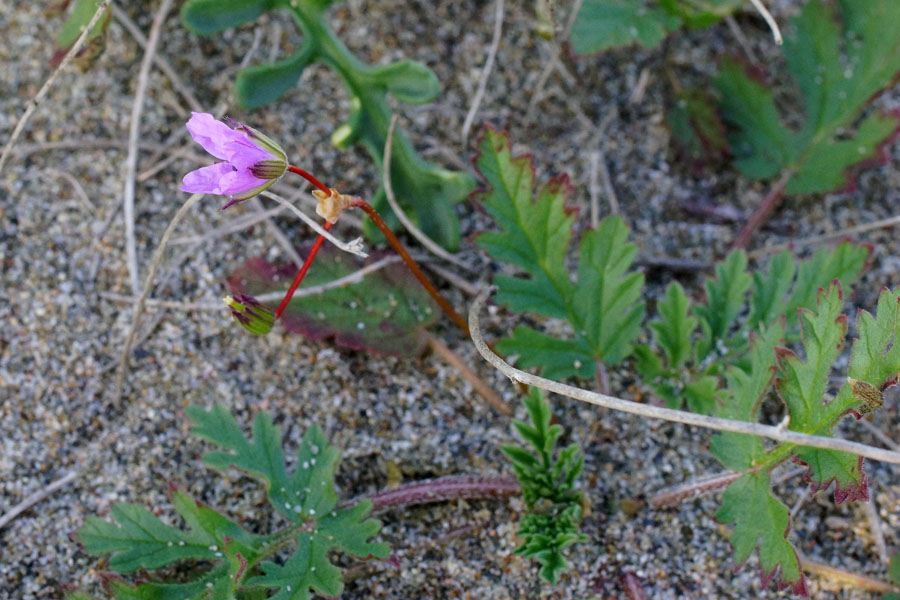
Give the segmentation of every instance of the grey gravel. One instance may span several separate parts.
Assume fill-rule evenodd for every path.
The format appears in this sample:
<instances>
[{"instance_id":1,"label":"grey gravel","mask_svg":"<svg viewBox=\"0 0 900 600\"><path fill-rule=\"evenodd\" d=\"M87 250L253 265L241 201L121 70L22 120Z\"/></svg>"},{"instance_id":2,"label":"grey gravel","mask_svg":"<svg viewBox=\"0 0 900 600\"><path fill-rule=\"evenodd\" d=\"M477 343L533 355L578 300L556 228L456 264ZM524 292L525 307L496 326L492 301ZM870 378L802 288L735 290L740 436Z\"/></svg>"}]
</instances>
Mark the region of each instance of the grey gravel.
<instances>
[{"instance_id":1,"label":"grey gravel","mask_svg":"<svg viewBox=\"0 0 900 600\"><path fill-rule=\"evenodd\" d=\"M165 493L169 481L257 529L271 526L259 486L235 473L224 476L205 469L198 460L206 446L188 434L185 405L222 403L246 426L259 409L273 414L292 450L311 423L319 423L345 456L337 483L347 498L382 489L395 465L407 481L455 473L509 473L498 447L514 440L509 421L490 410L453 369L433 355L416 360L372 357L277 332L261 340L246 336L222 313L149 309L143 327L153 326L131 359L124 407L113 411L105 400L131 316L130 308L101 298L100 291L128 293L121 214L104 236L99 229L121 199L124 149L118 148L19 153L0 175L0 435L0 513L76 468L83 476L0 529L0 599L61 598L63 584L98 593L102 562L85 554L67 537L91 515L106 515L115 501L138 502L171 521L176 517ZM583 486L591 507L583 527L588 540L571 551L572 566L555 589L539 584L536 565L513 555L521 500L460 502L385 513L383 534L400 560L400 572L385 564L347 585L344 598L623 598L622 574L633 572L649 598L782 598L790 594L760 587L756 556L739 570L714 518L718 501L708 498L653 512L643 503L655 490L721 469L707 452L708 432L596 410L567 399L553 398L555 415L587 456ZM565 51L531 122L522 121L537 80L554 49L531 32L531 3L507 2L503 39L479 117L509 131L518 151L533 153L538 180L567 171L576 187L572 203L587 215L589 155L599 141L587 121L597 124L610 109L619 111L603 141L608 167L634 238L646 255L710 261L723 257L738 227L684 213L678 202L688 199L750 211L768 187L739 177L732 166L694 178L673 161L663 118L668 92L661 50L628 49L575 61ZM350 0L333 8L333 25L361 59L379 64L408 56L434 68L445 90L437 103L416 107L394 103L414 144L438 162L470 159L475 141L462 146L458 137L492 35L494 4L479 0L420 2ZM316 65L280 102L253 113L228 111L283 142L293 159L343 191L370 196L378 186L374 165L359 148L339 153L327 141L349 104L335 73ZM141 50L119 24L112 22L104 56L89 74L65 73L26 129L20 146L59 140L125 140ZM202 40L182 29L174 15L166 21L160 50L209 109L228 97L237 67L260 27L264 38L256 63L273 53L283 55L301 39L292 24L275 22L280 15L267 15L257 23ZM896 144L889 164L863 173L854 192L786 201L762 239L778 243L895 215L900 207L900 172ZM42 16L42 2L0 4L0 65L0 131L7 133L47 75L46 61L60 21ZM884 579L864 511L820 495L802 505L790 536L804 554L839 568ZM283 252L262 226L193 248L170 250L161 272L172 275L156 296L189 302L218 302L228 272L249 256L281 257ZM137 246L142 275L163 229L186 196L177 190L182 174L195 164L181 159L137 187ZM680 32L667 42L667 54L686 83L714 72L717 57L738 48L724 26L705 31ZM182 103L160 71L153 69L143 116L142 143L163 143L188 118ZM865 235L875 248L872 265L849 304L872 308L881 286L900 284L899 246L891 230ZM866 464L890 551L900 546L900 483L896 466ZM509 402L518 403L514 387L482 362L471 345L445 322L435 330ZM179 235L201 235L245 210L219 211L220 199L208 198L180 228ZM750 16L738 19L751 44L767 64L784 65L761 22ZM814 599L863 599L875 595L812 575L808 583ZM897 439L897 394L891 395L875 424ZM81 182L97 212L86 211L67 181L48 174L49 169L65 170ZM626 365L611 373L614 394L634 398L634 376ZM459 206L465 236L489 226L484 216L467 205ZM496 311L484 323L495 338L512 329L518 317ZM147 32L156 2L126 8L141 28ZM648 274L650 299L657 298L673 274L652 269ZM629 104L628 97L645 67L651 78L641 104ZM793 479L779 487L780 498L792 506L804 485ZM310 233L287 218L277 221L300 244ZM842 433L876 444L865 430L848 423ZM900 93L892 92L876 102L886 108L900 107ZM786 1L774 4L779 18L796 8ZM466 244L461 256L477 265L478 253ZM696 295L701 278L680 276ZM457 307L467 299L447 288ZM149 167L144 151L138 171Z\"/></svg>"}]
</instances>

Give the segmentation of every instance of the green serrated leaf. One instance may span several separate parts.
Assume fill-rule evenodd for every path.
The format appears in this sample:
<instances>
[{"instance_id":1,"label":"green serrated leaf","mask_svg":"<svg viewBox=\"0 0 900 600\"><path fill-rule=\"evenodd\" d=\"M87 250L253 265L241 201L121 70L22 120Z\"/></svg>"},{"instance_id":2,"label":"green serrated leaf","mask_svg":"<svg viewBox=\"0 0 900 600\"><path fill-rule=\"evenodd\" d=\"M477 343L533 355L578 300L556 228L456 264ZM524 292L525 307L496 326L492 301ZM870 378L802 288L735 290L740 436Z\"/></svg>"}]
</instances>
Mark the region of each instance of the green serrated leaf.
<instances>
[{"instance_id":1,"label":"green serrated leaf","mask_svg":"<svg viewBox=\"0 0 900 600\"><path fill-rule=\"evenodd\" d=\"M744 297L751 284L751 276L746 272L747 256L741 249L730 253L723 262L717 265L715 279L707 279L705 283L706 303L695 305L694 312L700 319L705 336L700 353L703 357L720 342L724 342L728 333L744 304Z\"/></svg>"},{"instance_id":2,"label":"green serrated leaf","mask_svg":"<svg viewBox=\"0 0 900 600\"><path fill-rule=\"evenodd\" d=\"M425 65L417 61L407 60L401 60L376 69L373 76L386 88L387 92L399 100L411 104L422 104L434 101L440 94L440 84L434 72Z\"/></svg>"},{"instance_id":3,"label":"green serrated leaf","mask_svg":"<svg viewBox=\"0 0 900 600\"><path fill-rule=\"evenodd\" d=\"M515 420L514 425L520 435L537 452L536 456L521 448L507 445L502 451L511 459L529 511L521 518L519 533L524 542L515 550L517 554L538 560L542 567L540 575L546 582L555 583L560 572L566 568L567 562L562 553L563 549L585 538L578 532L582 515L580 503L583 494L573 486L583 467L583 457L578 446L574 444L562 450L554 457L554 449L563 429L558 425L551 425L550 407L539 388L532 388L524 401L532 424Z\"/></svg>"},{"instance_id":4,"label":"green serrated leaf","mask_svg":"<svg viewBox=\"0 0 900 600\"><path fill-rule=\"evenodd\" d=\"M755 337L751 344L750 370L746 372L732 365L725 374L726 387L721 394L722 402L718 404L713 414L721 417L758 423L759 408L772 383L776 369L776 358L775 347L783 343L784 333L784 320L777 320L759 336ZM749 435L726 432L713 435L710 445L710 452L727 468L738 471L751 468L764 455L764 447L759 437Z\"/></svg>"},{"instance_id":5,"label":"green serrated leaf","mask_svg":"<svg viewBox=\"0 0 900 600\"><path fill-rule=\"evenodd\" d=\"M674 106L667 111L666 119L676 151L680 159L696 173L701 171L703 167L718 163L724 159L729 151L725 127L719 116L715 101L706 91L699 89L686 89L678 92Z\"/></svg>"},{"instance_id":6,"label":"green serrated leaf","mask_svg":"<svg viewBox=\"0 0 900 600\"><path fill-rule=\"evenodd\" d=\"M677 282L673 282L667 287L665 299L660 302L658 306L659 319L650 322L649 326L656 334L657 342L667 356L669 368L677 368L683 365L691 355L691 336L698 323L697 319L690 316L690 303L681 285Z\"/></svg>"},{"instance_id":7,"label":"green serrated leaf","mask_svg":"<svg viewBox=\"0 0 900 600\"><path fill-rule=\"evenodd\" d=\"M783 585L792 585L795 593L805 593L805 583L796 552L786 537L790 523L788 508L772 495L768 473L758 472L744 475L732 483L723 494L722 503L715 517L722 523L735 523L731 539L737 564L743 563L758 545L763 580L765 584L777 573Z\"/></svg>"},{"instance_id":8,"label":"green serrated leaf","mask_svg":"<svg viewBox=\"0 0 900 600\"><path fill-rule=\"evenodd\" d=\"M790 413L790 429L812 433L818 431L824 421L830 423L837 415L822 419L822 413L833 413L831 406L826 410L823 401L832 365L842 350L847 329L846 317L840 313L843 302L840 284L834 284L827 289L820 291L817 312L805 309L800 310L800 317L805 355L805 361L788 349L779 349L779 365L780 375L776 386Z\"/></svg>"},{"instance_id":9,"label":"green serrated leaf","mask_svg":"<svg viewBox=\"0 0 900 600\"><path fill-rule=\"evenodd\" d=\"M572 284L565 263L575 216L564 205L571 191L566 177L550 180L533 199L533 170L529 157L513 157L508 136L487 126L480 142L476 166L489 186L473 195L503 231L479 234L475 241L495 259L509 263L525 271L525 277L496 276L497 302L517 311L528 311L569 321L576 335L571 340L556 340L525 327L517 328L513 337L500 343L503 352L519 354L519 366L543 366L545 377L590 376L595 372L597 360L615 365L631 353L633 340L637 337L643 312L640 294L644 279L643 274L629 271L636 254L636 245L627 242L628 228L618 216L606 218L597 231L588 231L583 236L580 252L577 283Z\"/></svg>"},{"instance_id":10,"label":"green serrated leaf","mask_svg":"<svg viewBox=\"0 0 900 600\"><path fill-rule=\"evenodd\" d=\"M426 328L439 320L439 308L404 265L397 263L383 268L356 283L326 291L320 294L298 297L291 300L281 318L282 325L288 331L298 333L315 340L334 339L339 346L397 356L419 356L427 346ZM228 278L233 292L256 296L276 291L286 291L297 272L294 264L276 268L260 257L247 261ZM320 250L300 289L328 283L357 271L364 265L333 247L325 246ZM378 258L373 256L369 260L369 265Z\"/></svg>"},{"instance_id":11,"label":"green serrated leaf","mask_svg":"<svg viewBox=\"0 0 900 600\"><path fill-rule=\"evenodd\" d=\"M612 216L602 221L598 230L587 232L583 238L580 251L577 285L572 300L573 323L595 355L605 364L615 365L632 353L632 341L639 335L644 312L644 304L640 300L644 279L643 273L628 272L637 254L637 245L627 242L628 228L620 216Z\"/></svg>"},{"instance_id":12,"label":"green serrated leaf","mask_svg":"<svg viewBox=\"0 0 900 600\"><path fill-rule=\"evenodd\" d=\"M279 0L190 0L182 6L180 15L183 25L195 33L205 35L216 33L254 21L260 16L280 4Z\"/></svg>"},{"instance_id":13,"label":"green serrated leaf","mask_svg":"<svg viewBox=\"0 0 900 600\"><path fill-rule=\"evenodd\" d=\"M823 248L817 251L811 258L800 263L797 269L797 276L789 299L784 309L789 326L797 322L799 308L813 308L816 302L818 290L826 287L836 279L840 282L842 289L848 289L860 277L866 266L872 250L870 246L853 244L849 242L843 242L831 250Z\"/></svg>"},{"instance_id":14,"label":"green serrated leaf","mask_svg":"<svg viewBox=\"0 0 900 600\"><path fill-rule=\"evenodd\" d=\"M876 317L864 310L860 310L857 316L858 339L853 344L848 377L867 383L881 391L885 383L895 383L900 372L900 316L900 287L893 291L885 288L880 295L877 304Z\"/></svg>"},{"instance_id":15,"label":"green serrated leaf","mask_svg":"<svg viewBox=\"0 0 900 600\"><path fill-rule=\"evenodd\" d=\"M725 61L717 82L722 98L721 104L726 120L736 127L729 139L739 167L750 178L770 178L784 171L793 173L784 189L787 194L823 193L853 184L853 170L862 165L883 160L881 146L892 138L900 127L900 116L878 113L868 116L856 128L855 135L846 132L874 96L893 83L900 68L900 31L892 25L900 19L900 5L893 0L841 0L833 3L814 0L805 5L800 15L792 20L792 33L786 37L784 49L789 71L799 85L805 101L805 119L802 127L795 131L784 126L770 88L732 59Z\"/></svg>"},{"instance_id":16,"label":"green serrated leaf","mask_svg":"<svg viewBox=\"0 0 900 600\"><path fill-rule=\"evenodd\" d=\"M113 554L109 567L117 572L126 573L142 568L154 569L182 559L193 558L215 560L215 551L209 547L216 545L217 540L207 532L201 529L185 532L168 525L141 506L117 502L112 509L112 516L118 524L95 517L90 517L84 526L76 532L76 538L88 552L96 554Z\"/></svg>"},{"instance_id":17,"label":"green serrated leaf","mask_svg":"<svg viewBox=\"0 0 900 600\"><path fill-rule=\"evenodd\" d=\"M683 394L687 405L691 411L703 414L710 414L714 412L716 403L716 397L719 384L718 378L713 376L704 376L692 381L685 386Z\"/></svg>"},{"instance_id":18,"label":"green serrated leaf","mask_svg":"<svg viewBox=\"0 0 900 600\"><path fill-rule=\"evenodd\" d=\"M113 577L106 582L115 598L137 600L231 600L237 598L266 598L266 589L275 588L275 598L308 598L310 590L337 596L343 588L342 573L328 558L328 552L337 549L361 558L388 556L389 546L368 541L381 529L379 521L364 518L373 508L367 499L347 509L335 509L338 497L334 491L334 475L340 455L316 425L308 429L301 443L294 472L288 473L284 463L279 432L268 415L258 413L253 426L253 440L245 438L233 417L221 405L206 409L191 405L185 412L196 423L193 432L228 449L224 452L208 452L203 462L216 469L238 468L266 483L270 504L293 524L270 537L251 534L232 521L176 489L171 502L187 524L187 531L173 528L139 506L121 503L113 506L114 524L92 517L75 535L88 552L113 555L108 565L119 573L162 567L184 559L209 561L213 567L193 569L194 579L179 584L161 580L133 584ZM264 559L289 546L293 538L297 547L283 566Z\"/></svg>"},{"instance_id":19,"label":"green serrated leaf","mask_svg":"<svg viewBox=\"0 0 900 600\"><path fill-rule=\"evenodd\" d=\"M656 46L670 32L680 26L681 19L661 9L647 7L644 2L633 0L585 0L581 6L570 34L570 41L576 54L583 55L598 53L611 48L625 46L635 43L648 47Z\"/></svg>"},{"instance_id":20,"label":"green serrated leaf","mask_svg":"<svg viewBox=\"0 0 900 600\"><path fill-rule=\"evenodd\" d=\"M253 426L253 440L246 439L231 415L222 406L215 406L208 410L194 406L185 410L195 424L192 433L229 449L224 452L210 452L203 456L204 465L222 470L234 467L262 480L266 486L269 501L275 509L290 521L299 524L330 511L337 504L337 495L333 489L333 480L340 454L336 448L330 445L319 427L315 425L308 430L298 451L297 466L293 474L288 474L285 469L279 430L273 425L270 417L262 412L257 413Z\"/></svg>"},{"instance_id":21,"label":"green serrated leaf","mask_svg":"<svg viewBox=\"0 0 900 600\"><path fill-rule=\"evenodd\" d=\"M518 354L517 367L522 368L541 367L543 376L552 379L563 379L574 376L585 378L592 377L596 367L589 349L580 339L572 340L561 340L544 334L524 326L517 326L510 337L501 340L496 344L497 350L508 356Z\"/></svg>"}]
</instances>

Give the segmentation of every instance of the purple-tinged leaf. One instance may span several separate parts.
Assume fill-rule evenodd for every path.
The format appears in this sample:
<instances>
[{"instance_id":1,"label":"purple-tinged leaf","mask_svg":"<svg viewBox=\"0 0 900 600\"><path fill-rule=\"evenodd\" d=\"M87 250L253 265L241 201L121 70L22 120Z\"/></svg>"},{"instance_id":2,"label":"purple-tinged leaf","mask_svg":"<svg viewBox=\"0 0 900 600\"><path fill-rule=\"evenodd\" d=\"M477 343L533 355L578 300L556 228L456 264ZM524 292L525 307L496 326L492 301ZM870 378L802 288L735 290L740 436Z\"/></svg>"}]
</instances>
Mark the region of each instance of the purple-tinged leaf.
<instances>
[{"instance_id":1,"label":"purple-tinged leaf","mask_svg":"<svg viewBox=\"0 0 900 600\"><path fill-rule=\"evenodd\" d=\"M365 350L387 355L416 356L423 352L427 344L426 328L438 319L438 310L432 299L402 264L394 263L367 276L359 282L312 295L292 298L281 318L282 325L288 332L299 333L313 340L334 339L337 345L356 350ZM287 290L297 270L294 265L276 267L259 257L247 261L228 278L232 291L257 297L270 292ZM351 274L364 266L349 255L325 245L316 258L299 290L327 283ZM378 259L372 256L370 263Z\"/></svg>"}]
</instances>

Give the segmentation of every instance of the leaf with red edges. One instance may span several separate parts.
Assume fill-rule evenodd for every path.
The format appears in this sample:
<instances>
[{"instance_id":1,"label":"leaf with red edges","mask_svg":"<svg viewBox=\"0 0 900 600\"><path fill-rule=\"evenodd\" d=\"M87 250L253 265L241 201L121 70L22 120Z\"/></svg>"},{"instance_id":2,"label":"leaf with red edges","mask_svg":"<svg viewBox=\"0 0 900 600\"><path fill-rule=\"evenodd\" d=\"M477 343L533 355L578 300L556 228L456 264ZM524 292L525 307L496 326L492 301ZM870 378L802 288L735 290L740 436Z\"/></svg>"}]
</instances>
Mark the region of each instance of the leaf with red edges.
<instances>
[{"instance_id":1,"label":"leaf with red edges","mask_svg":"<svg viewBox=\"0 0 900 600\"><path fill-rule=\"evenodd\" d=\"M316 340L334 339L337 346L397 356L417 356L423 352L427 344L426 328L438 319L438 309L431 298L402 263L393 263L367 276L358 282L312 295L292 298L280 320L286 330ZM267 293L286 291L297 271L294 265L276 267L259 257L247 261L230 276L228 281L232 291L257 297ZM348 254L324 245L299 289L325 284L355 272L363 266ZM369 264L379 258L371 257Z\"/></svg>"},{"instance_id":2,"label":"leaf with red edges","mask_svg":"<svg viewBox=\"0 0 900 600\"><path fill-rule=\"evenodd\" d=\"M517 312L530 311L543 316L566 319L575 333L566 340L555 339L524 326L517 327L512 337L502 340L497 347L502 353L519 355L520 367L541 366L546 377L559 379L572 376L589 377L595 373L597 361L614 366L632 353L634 339L639 335L644 306L640 298L644 275L631 269L638 247L628 241L629 229L620 216L604 218L597 230L585 231L580 244L577 279L572 282L566 264L575 216L565 204L573 191L567 177L551 178L534 196L534 170L529 156L513 156L508 135L487 126L480 140L475 165L488 187L476 191L472 196L496 222L502 231L480 233L475 242L496 260L508 263L524 273L520 276L496 275L494 282L498 289L496 301Z\"/></svg>"},{"instance_id":3,"label":"leaf with red edges","mask_svg":"<svg viewBox=\"0 0 900 600\"><path fill-rule=\"evenodd\" d=\"M738 166L750 178L770 178L784 172L793 172L784 191L788 194L821 193L854 186L855 172L861 168L886 163L885 147L900 133L900 113L875 112L855 123L873 98L895 83L900 72L900 4L895 0L839 0L835 2L811 0L791 23L793 34L786 37L784 47L788 69L799 86L805 101L805 121L797 131L783 125L772 88L735 60L725 60L716 83L720 91L723 116L734 129L729 137Z\"/></svg>"},{"instance_id":4,"label":"leaf with red edges","mask_svg":"<svg viewBox=\"0 0 900 600\"><path fill-rule=\"evenodd\" d=\"M791 586L794 593L808 597L805 581L796 551L787 538L790 525L789 509L772 494L768 472L751 472L731 483L724 493L721 506L716 514L716 519L723 523L735 523L731 541L737 562L743 563L758 545L762 584L765 586L778 575L780 588Z\"/></svg>"}]
</instances>

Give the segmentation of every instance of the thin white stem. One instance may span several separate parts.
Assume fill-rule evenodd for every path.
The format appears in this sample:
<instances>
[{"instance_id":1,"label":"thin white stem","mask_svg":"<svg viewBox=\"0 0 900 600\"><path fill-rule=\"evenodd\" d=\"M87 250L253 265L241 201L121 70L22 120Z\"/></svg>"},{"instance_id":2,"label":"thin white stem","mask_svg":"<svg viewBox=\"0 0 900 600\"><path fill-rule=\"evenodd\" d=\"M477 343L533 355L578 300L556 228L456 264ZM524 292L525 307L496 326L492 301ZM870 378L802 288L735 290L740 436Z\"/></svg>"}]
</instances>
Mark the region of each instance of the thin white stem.
<instances>
[{"instance_id":1,"label":"thin white stem","mask_svg":"<svg viewBox=\"0 0 900 600\"><path fill-rule=\"evenodd\" d=\"M308 216L286 199L267 190L260 193L264 196L273 200L286 207L302 220L315 231L337 247L342 250L364 258L369 255L363 250L362 238L357 238L348 242L343 242L329 233L313 219Z\"/></svg>"},{"instance_id":2,"label":"thin white stem","mask_svg":"<svg viewBox=\"0 0 900 600\"><path fill-rule=\"evenodd\" d=\"M0 172L11 154L12 148L39 104L47 94L60 73L65 69L82 48L89 34L102 17L109 6L110 0L104 0L99 3L95 12L90 21L84 28L57 68L49 77L35 96L29 101L23 114L16 125L0 156Z\"/></svg>"},{"instance_id":3,"label":"thin white stem","mask_svg":"<svg viewBox=\"0 0 900 600\"><path fill-rule=\"evenodd\" d=\"M431 239L412 222L398 204L392 185L390 173L393 138L398 115L393 115L390 124L385 146L383 158L383 181L386 197L391 208L401 223L413 237L432 253L442 259L452 263L470 273L476 272L463 261L447 251Z\"/></svg>"},{"instance_id":4,"label":"thin white stem","mask_svg":"<svg viewBox=\"0 0 900 600\"><path fill-rule=\"evenodd\" d=\"M294 264L299 266L303 264L303 259L297 251L293 243L268 214L263 220L269 232L276 241L282 248L286 255ZM255 210L257 214L266 214L262 201L259 197L250 198L250 206ZM280 209L285 208L280 205L275 209Z\"/></svg>"},{"instance_id":5,"label":"thin white stem","mask_svg":"<svg viewBox=\"0 0 900 600\"><path fill-rule=\"evenodd\" d=\"M52 168L50 168L45 171L52 175L63 179L71 185L82 206L86 209L87 213L92 216L97 214L96 208L89 198L84 189L76 178L68 172Z\"/></svg>"},{"instance_id":6,"label":"thin white stem","mask_svg":"<svg viewBox=\"0 0 900 600\"><path fill-rule=\"evenodd\" d=\"M402 260L399 256L390 255L345 276L320 285L297 289L292 297L297 298L319 294L334 289L361 282L365 276ZM189 311L224 311L222 302L182 302L148 298L144 304L148 307L162 308ZM116 302L133 304L139 301L137 297L108 292L100 292L100 297ZM259 302L276 302L282 299L285 292L280 291L260 295L255 297Z\"/></svg>"},{"instance_id":7,"label":"thin white stem","mask_svg":"<svg viewBox=\"0 0 900 600\"><path fill-rule=\"evenodd\" d=\"M762 2L761 0L750 0L751 3L768 25L773 35L774 41L779 46L783 44L783 38L778 25L774 18Z\"/></svg>"},{"instance_id":8,"label":"thin white stem","mask_svg":"<svg viewBox=\"0 0 900 600\"><path fill-rule=\"evenodd\" d=\"M168 78L171 85L187 102L191 110L198 112L203 112L203 106L193 94L190 88L181 79L168 61L158 53L153 53L153 61L163 74ZM124 27L135 40L140 47L147 48L148 40L124 10L113 4L111 8L113 17Z\"/></svg>"},{"instance_id":9,"label":"thin white stem","mask_svg":"<svg viewBox=\"0 0 900 600\"><path fill-rule=\"evenodd\" d=\"M169 242L172 245L199 244L234 233L239 232L259 222L276 215L284 210L284 206L280 206L261 212L250 213L228 222L223 226L210 231L201 235L196 235L174 238Z\"/></svg>"},{"instance_id":10,"label":"thin white stem","mask_svg":"<svg viewBox=\"0 0 900 600\"><path fill-rule=\"evenodd\" d=\"M0 517L0 530L19 515L51 495L58 490L75 480L81 474L77 471L73 471L43 488L29 495L18 504Z\"/></svg>"},{"instance_id":11,"label":"thin white stem","mask_svg":"<svg viewBox=\"0 0 900 600\"><path fill-rule=\"evenodd\" d=\"M592 404L649 418L665 420L709 429L754 435L786 443L825 449L842 451L889 463L900 464L900 452L894 452L843 439L812 435L757 423L720 418L684 411L637 403L578 388L536 376L514 368L493 352L486 344L480 330L479 315L493 289L485 288L474 301L469 313L469 325L472 339L479 353L491 364L512 380Z\"/></svg>"},{"instance_id":12,"label":"thin white stem","mask_svg":"<svg viewBox=\"0 0 900 600\"><path fill-rule=\"evenodd\" d=\"M128 361L135 340L140 319L145 303L151 292L152 284L163 258L165 249L177 225L183 218L190 208L204 196L204 194L194 194L188 198L177 212L167 227L156 249L146 276L142 290L133 312L131 325L126 338L119 364L114 390L113 404L117 409L120 403Z\"/></svg>"},{"instance_id":13,"label":"thin white stem","mask_svg":"<svg viewBox=\"0 0 900 600\"><path fill-rule=\"evenodd\" d=\"M504 16L504 0L495 0L495 20L492 40L484 66L481 73L478 87L464 121L461 133L461 137L464 144L467 141L470 130L485 94L488 80L494 63L501 39L502 33L502 27Z\"/></svg>"},{"instance_id":14,"label":"thin white stem","mask_svg":"<svg viewBox=\"0 0 900 600\"><path fill-rule=\"evenodd\" d=\"M389 255L356 271L345 276L320 285L302 288L298 288L294 293L293 298L308 296L319 294L329 290L346 286L352 284L360 283L366 275L379 270L387 266L401 261L401 257L394 255ZM276 302L282 300L285 291L280 291L257 296L256 299L261 302Z\"/></svg>"},{"instance_id":15,"label":"thin white stem","mask_svg":"<svg viewBox=\"0 0 900 600\"><path fill-rule=\"evenodd\" d=\"M897 216L883 219L869 223L843 229L830 233L792 241L788 243L767 246L751 252L747 255L754 258L787 250L802 246L814 246L831 241L848 237L859 233L863 233L900 224L900 216Z\"/></svg>"},{"instance_id":16,"label":"thin white stem","mask_svg":"<svg viewBox=\"0 0 900 600\"><path fill-rule=\"evenodd\" d=\"M129 275L132 292L137 296L140 292L140 286L136 250L134 208L136 171L138 154L138 141L140 134L140 124L144 101L154 54L159 41L161 28L172 4L172 0L163 1L152 22L144 56L140 67L130 121L128 148L125 167L125 181L123 199L126 251Z\"/></svg>"}]
</instances>

